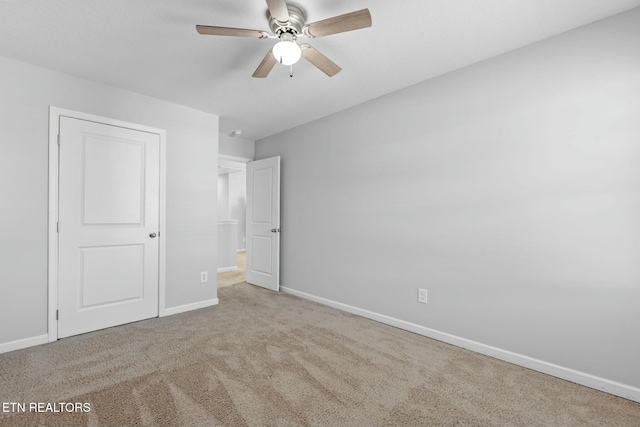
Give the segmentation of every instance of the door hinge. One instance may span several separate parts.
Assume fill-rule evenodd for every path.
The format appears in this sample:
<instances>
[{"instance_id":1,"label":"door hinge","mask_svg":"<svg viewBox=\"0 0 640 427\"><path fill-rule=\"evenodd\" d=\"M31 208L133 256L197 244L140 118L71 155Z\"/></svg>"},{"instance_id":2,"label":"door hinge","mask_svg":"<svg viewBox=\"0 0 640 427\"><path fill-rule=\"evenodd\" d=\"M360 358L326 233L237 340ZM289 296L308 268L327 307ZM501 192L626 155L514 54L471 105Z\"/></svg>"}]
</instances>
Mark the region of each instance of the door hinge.
<instances>
[{"instance_id":1,"label":"door hinge","mask_svg":"<svg viewBox=\"0 0 640 427\"><path fill-rule=\"evenodd\" d=\"M56 227L57 232L59 233L59 222L57 222Z\"/></svg>"},{"instance_id":2,"label":"door hinge","mask_svg":"<svg viewBox=\"0 0 640 427\"><path fill-rule=\"evenodd\" d=\"M56 320L59 320L59 310L56 310Z\"/></svg>"},{"instance_id":3,"label":"door hinge","mask_svg":"<svg viewBox=\"0 0 640 427\"><path fill-rule=\"evenodd\" d=\"M57 145L60 145L60 134L58 134L57 137Z\"/></svg>"}]
</instances>

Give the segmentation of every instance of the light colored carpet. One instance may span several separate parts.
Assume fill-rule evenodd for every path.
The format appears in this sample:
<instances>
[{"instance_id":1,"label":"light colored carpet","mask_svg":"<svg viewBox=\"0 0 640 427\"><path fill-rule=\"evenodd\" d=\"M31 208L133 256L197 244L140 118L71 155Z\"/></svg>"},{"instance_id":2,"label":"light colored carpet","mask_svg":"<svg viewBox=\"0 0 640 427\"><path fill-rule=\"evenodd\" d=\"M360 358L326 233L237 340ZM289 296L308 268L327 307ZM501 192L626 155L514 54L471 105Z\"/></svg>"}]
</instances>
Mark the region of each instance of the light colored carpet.
<instances>
[{"instance_id":1,"label":"light colored carpet","mask_svg":"<svg viewBox=\"0 0 640 427\"><path fill-rule=\"evenodd\" d=\"M243 282L246 280L246 252L237 252L237 260L238 270L233 271L218 273L218 288L220 288Z\"/></svg>"},{"instance_id":2,"label":"light colored carpet","mask_svg":"<svg viewBox=\"0 0 640 427\"><path fill-rule=\"evenodd\" d=\"M291 296L242 283L219 290L220 305L187 313L125 325L61 340L55 343L0 355L0 402L90 402L90 413L16 414L0 413L0 426L42 425L183 426L305 425L344 426L404 425L437 426L639 426L640 404L597 391Z\"/></svg>"}]
</instances>

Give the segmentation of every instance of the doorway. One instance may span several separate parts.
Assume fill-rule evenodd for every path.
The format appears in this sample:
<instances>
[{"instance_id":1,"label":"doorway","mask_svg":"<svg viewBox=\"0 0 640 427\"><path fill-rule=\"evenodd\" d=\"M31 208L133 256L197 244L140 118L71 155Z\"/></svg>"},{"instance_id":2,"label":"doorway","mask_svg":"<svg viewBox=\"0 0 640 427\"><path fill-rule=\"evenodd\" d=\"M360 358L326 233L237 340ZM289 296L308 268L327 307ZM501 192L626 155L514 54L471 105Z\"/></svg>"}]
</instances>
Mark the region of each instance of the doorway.
<instances>
[{"instance_id":1,"label":"doorway","mask_svg":"<svg viewBox=\"0 0 640 427\"><path fill-rule=\"evenodd\" d=\"M235 159L227 159L224 155L220 155L218 171L218 288L229 286L246 281L246 162Z\"/></svg>"},{"instance_id":2,"label":"doorway","mask_svg":"<svg viewBox=\"0 0 640 427\"><path fill-rule=\"evenodd\" d=\"M49 341L161 315L164 299L164 152L165 131L157 129L52 107L50 113L49 256Z\"/></svg>"},{"instance_id":3,"label":"doorway","mask_svg":"<svg viewBox=\"0 0 640 427\"><path fill-rule=\"evenodd\" d=\"M280 231L280 156L241 163L220 160L218 168L218 256L219 264L218 288L246 281L250 284L259 286L275 291L279 291ZM233 251L234 246L233 242L238 242L235 255ZM238 230L242 233L238 239ZM237 209L240 213L233 213Z\"/></svg>"}]
</instances>

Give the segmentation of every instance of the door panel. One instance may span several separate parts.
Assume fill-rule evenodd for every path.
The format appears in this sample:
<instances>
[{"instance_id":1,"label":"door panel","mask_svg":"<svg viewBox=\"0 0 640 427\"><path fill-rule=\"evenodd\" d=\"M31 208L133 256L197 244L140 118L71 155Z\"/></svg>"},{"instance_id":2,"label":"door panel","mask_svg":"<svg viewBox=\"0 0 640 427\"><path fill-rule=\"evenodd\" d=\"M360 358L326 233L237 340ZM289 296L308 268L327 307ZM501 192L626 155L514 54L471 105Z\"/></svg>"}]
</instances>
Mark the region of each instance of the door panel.
<instances>
[{"instance_id":1,"label":"door panel","mask_svg":"<svg viewBox=\"0 0 640 427\"><path fill-rule=\"evenodd\" d=\"M135 300L141 300L144 296L144 245L125 245L123 246L95 247L80 248L80 294L79 309L91 308L103 305Z\"/></svg>"},{"instance_id":2,"label":"door panel","mask_svg":"<svg viewBox=\"0 0 640 427\"><path fill-rule=\"evenodd\" d=\"M275 157L247 163L247 238L246 279L248 283L264 287L275 291L279 291L279 258L280 236L280 157Z\"/></svg>"},{"instance_id":3,"label":"door panel","mask_svg":"<svg viewBox=\"0 0 640 427\"><path fill-rule=\"evenodd\" d=\"M158 316L158 285L159 245L157 235L159 228L159 163L160 137L156 134L67 117L60 117L59 201L59 247L58 334L59 338Z\"/></svg>"},{"instance_id":4,"label":"door panel","mask_svg":"<svg viewBox=\"0 0 640 427\"><path fill-rule=\"evenodd\" d=\"M252 250L251 254L252 264L252 271L267 275L272 275L272 252L271 248L273 244L274 236L252 236Z\"/></svg>"},{"instance_id":5,"label":"door panel","mask_svg":"<svg viewBox=\"0 0 640 427\"><path fill-rule=\"evenodd\" d=\"M144 219L145 161L145 143L102 138L92 135L86 135L84 143L83 187L83 224L122 224L141 225Z\"/></svg>"},{"instance_id":6,"label":"door panel","mask_svg":"<svg viewBox=\"0 0 640 427\"><path fill-rule=\"evenodd\" d=\"M270 226L273 221L273 208L272 204L273 194L273 169L270 165L266 167L254 169L252 176L253 180L253 201L252 206L253 208L251 217L254 224L266 224Z\"/></svg>"}]
</instances>

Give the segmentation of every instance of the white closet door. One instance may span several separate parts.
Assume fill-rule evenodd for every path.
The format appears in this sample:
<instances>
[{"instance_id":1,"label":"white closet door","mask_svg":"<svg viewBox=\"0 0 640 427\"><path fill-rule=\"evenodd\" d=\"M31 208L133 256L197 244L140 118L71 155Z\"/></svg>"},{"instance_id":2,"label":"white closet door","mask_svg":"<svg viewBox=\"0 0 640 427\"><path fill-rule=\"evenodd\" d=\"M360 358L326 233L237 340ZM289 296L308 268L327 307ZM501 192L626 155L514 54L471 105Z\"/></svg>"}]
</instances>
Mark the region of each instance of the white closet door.
<instances>
[{"instance_id":1,"label":"white closet door","mask_svg":"<svg viewBox=\"0 0 640 427\"><path fill-rule=\"evenodd\" d=\"M59 181L59 244L58 337L64 337L158 316L159 262L159 195L160 137L156 134L73 118L60 117Z\"/></svg>"}]
</instances>

